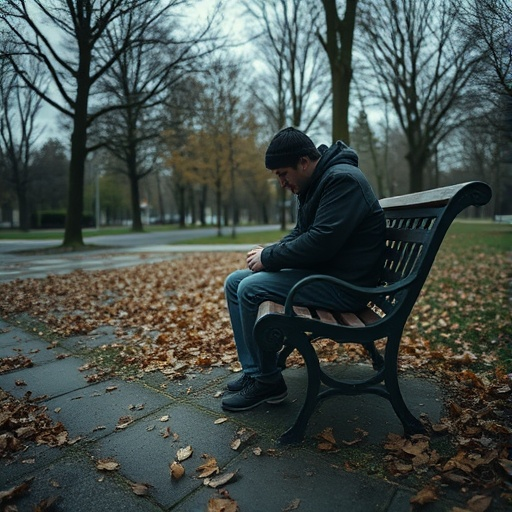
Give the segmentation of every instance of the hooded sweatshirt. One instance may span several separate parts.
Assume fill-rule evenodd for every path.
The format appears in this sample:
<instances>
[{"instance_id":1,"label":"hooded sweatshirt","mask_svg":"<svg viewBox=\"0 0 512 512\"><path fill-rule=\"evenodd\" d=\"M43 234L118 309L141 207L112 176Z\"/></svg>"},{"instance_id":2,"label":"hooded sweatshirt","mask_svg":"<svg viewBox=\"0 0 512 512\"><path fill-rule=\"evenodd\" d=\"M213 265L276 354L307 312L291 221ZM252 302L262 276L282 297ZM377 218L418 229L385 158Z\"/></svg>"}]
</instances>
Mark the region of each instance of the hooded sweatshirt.
<instances>
[{"instance_id":1,"label":"hooded sweatshirt","mask_svg":"<svg viewBox=\"0 0 512 512\"><path fill-rule=\"evenodd\" d=\"M369 183L358 166L358 157L355 151L339 141L328 149L323 148L323 153L312 175L311 180L306 190L301 191L298 197L299 207L296 226L289 234L276 243L265 248L262 252L261 259L266 270L273 271L284 269L307 269L314 273L330 275L360 286L373 286L377 284L383 263L385 244L385 219L383 211Z\"/></svg>"}]
</instances>

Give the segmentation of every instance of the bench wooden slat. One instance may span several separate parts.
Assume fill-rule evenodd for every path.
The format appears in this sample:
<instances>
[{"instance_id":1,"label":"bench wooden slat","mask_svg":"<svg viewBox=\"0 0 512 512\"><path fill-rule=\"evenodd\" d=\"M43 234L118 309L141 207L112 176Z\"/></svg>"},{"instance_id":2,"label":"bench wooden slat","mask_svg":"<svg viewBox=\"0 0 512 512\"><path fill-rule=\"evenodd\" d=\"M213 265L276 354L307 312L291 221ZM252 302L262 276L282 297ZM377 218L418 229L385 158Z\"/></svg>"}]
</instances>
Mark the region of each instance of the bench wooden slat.
<instances>
[{"instance_id":1,"label":"bench wooden slat","mask_svg":"<svg viewBox=\"0 0 512 512\"><path fill-rule=\"evenodd\" d=\"M365 325L356 314L348 312L338 312L334 314L338 317L338 318L341 324L342 324L353 327L364 327Z\"/></svg>"},{"instance_id":2,"label":"bench wooden slat","mask_svg":"<svg viewBox=\"0 0 512 512\"><path fill-rule=\"evenodd\" d=\"M310 312L308 308L305 307L295 306L294 305L293 309L296 315L302 317L308 318L312 318L311 312Z\"/></svg>"},{"instance_id":3,"label":"bench wooden slat","mask_svg":"<svg viewBox=\"0 0 512 512\"><path fill-rule=\"evenodd\" d=\"M337 325L338 323L334 316L329 312L324 310L317 309L316 312L318 316L321 321L326 323L333 324Z\"/></svg>"},{"instance_id":4,"label":"bench wooden slat","mask_svg":"<svg viewBox=\"0 0 512 512\"><path fill-rule=\"evenodd\" d=\"M270 301L266 301L259 305L258 315L258 319L262 317L269 314L284 314L285 310L284 305ZM312 318L311 313L307 307L294 306L293 309L296 315L302 317L308 318Z\"/></svg>"},{"instance_id":5,"label":"bench wooden slat","mask_svg":"<svg viewBox=\"0 0 512 512\"><path fill-rule=\"evenodd\" d=\"M370 325L376 322L382 318L376 313L370 309L366 309L358 313L359 318L363 321L365 325Z\"/></svg>"},{"instance_id":6,"label":"bench wooden slat","mask_svg":"<svg viewBox=\"0 0 512 512\"><path fill-rule=\"evenodd\" d=\"M282 314L284 313L284 305L279 304L271 301L266 301L259 305L258 315L258 319L266 315L275 313Z\"/></svg>"}]
</instances>

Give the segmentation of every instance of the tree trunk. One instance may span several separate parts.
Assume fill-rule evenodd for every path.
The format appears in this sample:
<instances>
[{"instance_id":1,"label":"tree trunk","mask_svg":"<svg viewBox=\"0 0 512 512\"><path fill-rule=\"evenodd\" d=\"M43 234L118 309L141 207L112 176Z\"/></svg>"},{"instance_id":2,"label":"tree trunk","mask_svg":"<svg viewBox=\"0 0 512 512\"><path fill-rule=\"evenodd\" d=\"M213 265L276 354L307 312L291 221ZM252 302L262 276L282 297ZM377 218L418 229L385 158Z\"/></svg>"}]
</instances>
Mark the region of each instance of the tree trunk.
<instances>
[{"instance_id":1,"label":"tree trunk","mask_svg":"<svg viewBox=\"0 0 512 512\"><path fill-rule=\"evenodd\" d=\"M328 56L331 71L333 108L332 109L332 133L333 141L342 140L346 143L350 143L348 116L349 106L350 84L352 77L352 56L353 36L355 24L357 0L347 0L344 18L340 20L337 10L336 0L322 0L326 17L326 40L321 39L322 44Z\"/></svg>"},{"instance_id":2,"label":"tree trunk","mask_svg":"<svg viewBox=\"0 0 512 512\"><path fill-rule=\"evenodd\" d=\"M84 172L85 168L87 128L86 125L87 97L85 94L80 102L77 102L77 108L74 117L74 127L71 139L71 157L69 169L69 178L68 199L63 246L74 248L82 247L84 244L82 234L83 197L84 193Z\"/></svg>"},{"instance_id":3,"label":"tree trunk","mask_svg":"<svg viewBox=\"0 0 512 512\"><path fill-rule=\"evenodd\" d=\"M129 177L130 181L131 198L132 212L132 232L143 232L143 227L141 217L140 199L139 186L139 181L137 175L130 173ZM149 210L149 201L147 207Z\"/></svg>"},{"instance_id":4,"label":"tree trunk","mask_svg":"<svg viewBox=\"0 0 512 512\"><path fill-rule=\"evenodd\" d=\"M20 229L23 231L30 231L30 205L27 199L27 191L25 185L21 185L17 187L17 197L19 209L20 219Z\"/></svg>"},{"instance_id":5,"label":"tree trunk","mask_svg":"<svg viewBox=\"0 0 512 512\"><path fill-rule=\"evenodd\" d=\"M409 192L418 192L424 190L424 185L423 178L424 170L426 163L426 159L421 155L412 151L407 154L407 158L409 165Z\"/></svg>"},{"instance_id":6,"label":"tree trunk","mask_svg":"<svg viewBox=\"0 0 512 512\"><path fill-rule=\"evenodd\" d=\"M222 235L222 195L221 184L217 182L216 187L216 200L217 220L216 224L217 226L217 235L220 236Z\"/></svg>"}]
</instances>

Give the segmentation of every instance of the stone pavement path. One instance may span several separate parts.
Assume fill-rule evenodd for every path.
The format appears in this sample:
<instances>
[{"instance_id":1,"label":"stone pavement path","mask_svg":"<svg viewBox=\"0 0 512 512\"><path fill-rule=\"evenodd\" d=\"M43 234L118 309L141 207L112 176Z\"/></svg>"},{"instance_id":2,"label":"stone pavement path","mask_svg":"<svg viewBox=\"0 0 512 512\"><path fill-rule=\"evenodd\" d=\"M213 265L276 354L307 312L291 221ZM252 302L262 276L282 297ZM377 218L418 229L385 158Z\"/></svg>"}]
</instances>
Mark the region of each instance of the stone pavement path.
<instances>
[{"instance_id":1,"label":"stone pavement path","mask_svg":"<svg viewBox=\"0 0 512 512\"><path fill-rule=\"evenodd\" d=\"M206 511L209 498L219 497L219 491L204 485L195 469L205 462L201 455L208 454L216 458L222 473L237 472L236 479L224 486L243 512L297 510L301 512L336 511L410 511L409 500L417 491L414 480L394 484L378 473L383 442L389 432L403 433L401 426L387 401L375 396L333 398L321 405L315 413L308 428L306 441L299 447L280 448L275 442L298 412L306 377L303 369L289 369L285 373L290 395L281 406L262 406L252 411L228 415L221 411L219 394L233 374L219 367L204 373L190 373L185 380L170 381L162 373L151 373L132 381L115 378L89 384L85 377L93 371L80 371L94 347L117 341L110 328L102 328L88 336L63 339L50 351L47 342L35 333L0 320L0 358L22 354L32 359L35 366L0 374L0 388L19 398L30 390L33 396L41 396L51 418L64 424L70 439L81 439L74 444L58 448L29 444L28 450L16 454L13 461L0 460L0 492L33 476L29 491L14 502L20 511L31 510L44 499L59 496L50 510L81 512L122 511ZM405 382L404 395L415 414L426 413L434 422L440 418L442 404L440 391L432 382L411 377ZM360 445L342 448L336 453L323 453L317 449L314 436L328 426L333 426L336 439L353 440L359 427L369 434ZM193 447L193 455L182 463L186 472L181 481L170 480L169 465L176 457L177 450L186 446ZM462 497L448 496L424 507L424 511L442 511L463 506ZM242 427L256 435L235 451L230 444ZM101 473L96 467L96 460L110 458L119 463L119 470ZM132 492L131 483L145 483L149 489L148 496L138 496ZM126 415L134 420L123 429L115 428ZM214 420L227 416L227 421L217 425ZM166 429L180 437L165 436ZM254 453L256 446L262 449L261 456ZM353 463L356 456L360 457L360 464Z\"/></svg>"}]
</instances>

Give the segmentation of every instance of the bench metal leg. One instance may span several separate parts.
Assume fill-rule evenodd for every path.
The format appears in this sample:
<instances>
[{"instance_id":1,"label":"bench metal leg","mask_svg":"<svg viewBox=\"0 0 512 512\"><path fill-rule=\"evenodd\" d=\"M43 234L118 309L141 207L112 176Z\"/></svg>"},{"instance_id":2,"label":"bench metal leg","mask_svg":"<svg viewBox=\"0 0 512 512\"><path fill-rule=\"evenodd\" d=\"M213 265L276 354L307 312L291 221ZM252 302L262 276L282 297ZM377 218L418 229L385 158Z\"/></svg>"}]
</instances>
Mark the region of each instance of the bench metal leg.
<instances>
[{"instance_id":1,"label":"bench metal leg","mask_svg":"<svg viewBox=\"0 0 512 512\"><path fill-rule=\"evenodd\" d=\"M315 350L307 336L299 333L300 341L296 338L298 342L296 347L305 360L308 377L307 388L305 400L299 413L292 427L282 434L278 441L279 444L284 445L297 444L303 441L308 422L317 404L321 380L320 382L321 374L319 361Z\"/></svg>"},{"instance_id":2,"label":"bench metal leg","mask_svg":"<svg viewBox=\"0 0 512 512\"><path fill-rule=\"evenodd\" d=\"M401 334L398 339L388 338L387 342L385 358L385 369L384 374L385 386L389 393L389 400L396 414L400 420L403 426L405 435L421 434L426 433L425 427L409 410L402 396L398 380L398 366L397 361L399 345Z\"/></svg>"}]
</instances>

